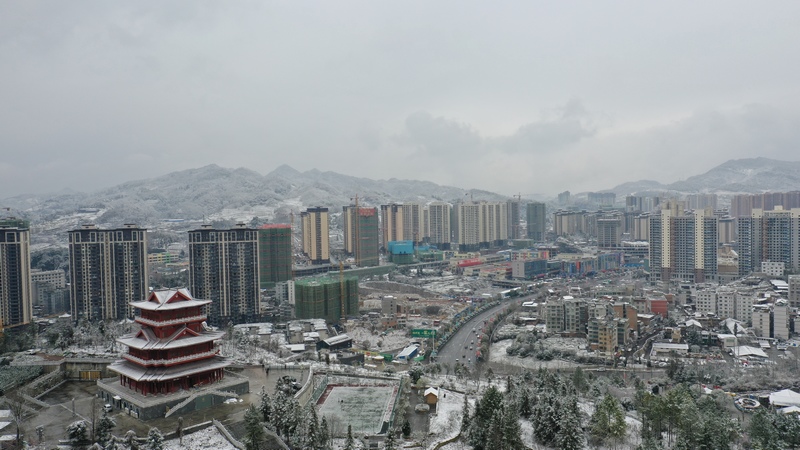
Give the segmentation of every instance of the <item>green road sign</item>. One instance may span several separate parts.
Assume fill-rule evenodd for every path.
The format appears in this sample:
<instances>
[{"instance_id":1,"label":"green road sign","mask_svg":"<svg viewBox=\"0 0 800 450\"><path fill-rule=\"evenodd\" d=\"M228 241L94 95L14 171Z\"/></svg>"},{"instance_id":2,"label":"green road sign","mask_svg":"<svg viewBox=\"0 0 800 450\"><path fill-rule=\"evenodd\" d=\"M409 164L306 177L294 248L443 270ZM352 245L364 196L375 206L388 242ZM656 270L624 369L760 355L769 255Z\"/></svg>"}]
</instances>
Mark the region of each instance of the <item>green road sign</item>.
<instances>
[{"instance_id":1,"label":"green road sign","mask_svg":"<svg viewBox=\"0 0 800 450\"><path fill-rule=\"evenodd\" d=\"M429 338L433 338L436 334L436 330L430 329L412 329L412 337Z\"/></svg>"}]
</instances>

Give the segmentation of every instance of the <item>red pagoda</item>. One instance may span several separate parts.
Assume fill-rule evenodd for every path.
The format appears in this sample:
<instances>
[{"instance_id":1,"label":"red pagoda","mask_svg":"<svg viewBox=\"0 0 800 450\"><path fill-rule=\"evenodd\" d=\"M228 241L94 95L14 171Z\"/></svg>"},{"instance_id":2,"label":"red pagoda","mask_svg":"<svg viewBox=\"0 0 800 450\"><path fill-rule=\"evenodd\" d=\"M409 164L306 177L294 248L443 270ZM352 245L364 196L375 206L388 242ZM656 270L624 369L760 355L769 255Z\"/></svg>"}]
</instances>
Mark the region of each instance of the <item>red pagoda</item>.
<instances>
[{"instance_id":1,"label":"red pagoda","mask_svg":"<svg viewBox=\"0 0 800 450\"><path fill-rule=\"evenodd\" d=\"M140 315L134 320L142 326L138 332L121 337L116 341L128 347L128 352L122 355L123 359L110 365L109 369L119 374L120 384L142 395L168 394L210 384L224 379L224 368L231 364L219 355L213 343L224 336L224 332L211 330L205 325L206 317L203 313L203 307L212 301L193 298L187 289L153 291L145 301L131 302L132 306L140 311Z\"/></svg>"}]
</instances>

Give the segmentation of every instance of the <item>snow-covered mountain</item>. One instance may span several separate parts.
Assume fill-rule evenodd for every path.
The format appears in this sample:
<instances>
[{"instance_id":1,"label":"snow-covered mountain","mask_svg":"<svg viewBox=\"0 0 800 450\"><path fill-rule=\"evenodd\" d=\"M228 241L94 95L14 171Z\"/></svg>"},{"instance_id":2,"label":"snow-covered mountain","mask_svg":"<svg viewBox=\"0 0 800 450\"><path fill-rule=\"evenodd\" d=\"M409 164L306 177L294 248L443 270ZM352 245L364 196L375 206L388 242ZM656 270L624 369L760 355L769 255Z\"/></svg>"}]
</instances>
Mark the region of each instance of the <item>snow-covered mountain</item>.
<instances>
[{"instance_id":1,"label":"snow-covered mountain","mask_svg":"<svg viewBox=\"0 0 800 450\"><path fill-rule=\"evenodd\" d=\"M0 205L8 207L47 229L75 226L83 222L113 225L128 223L150 225L166 219L200 220L205 219L249 219L255 216L271 220L278 218L286 220L290 211L298 212L309 206L325 206L336 212L358 194L360 205L375 206L393 201L458 201L470 195L477 200L500 200L508 198L491 192L443 186L424 181L391 179L387 180L374 180L315 170L300 172L284 164L265 176L245 168L231 169L210 165L204 167L175 172L159 177L128 182L92 193L70 193L40 196L27 195L0 200ZM61 226L48 227L47 223L63 222L66 217L74 218Z\"/></svg>"},{"instance_id":2,"label":"snow-covered mountain","mask_svg":"<svg viewBox=\"0 0 800 450\"><path fill-rule=\"evenodd\" d=\"M624 183L609 190L620 196L635 194L641 195L658 192L693 193L716 193L720 194L774 192L782 192L800 190L800 162L794 161L782 161L760 157L734 160L730 160L704 173L665 185L651 180Z\"/></svg>"}]
</instances>

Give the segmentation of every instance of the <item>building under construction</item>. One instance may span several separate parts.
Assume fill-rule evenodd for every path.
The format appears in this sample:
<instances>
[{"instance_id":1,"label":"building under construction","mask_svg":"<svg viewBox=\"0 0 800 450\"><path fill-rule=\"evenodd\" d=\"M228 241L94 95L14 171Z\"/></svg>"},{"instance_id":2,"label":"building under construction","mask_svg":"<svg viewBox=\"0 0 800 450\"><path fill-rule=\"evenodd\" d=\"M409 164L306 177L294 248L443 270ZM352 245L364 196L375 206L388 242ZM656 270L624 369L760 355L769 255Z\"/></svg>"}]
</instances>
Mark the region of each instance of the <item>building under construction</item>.
<instances>
[{"instance_id":1,"label":"building under construction","mask_svg":"<svg viewBox=\"0 0 800 450\"><path fill-rule=\"evenodd\" d=\"M379 247L378 243L379 229L379 225L377 208L371 207L361 207L352 205L343 207L344 227L344 241L346 253L354 256L356 265L360 267L379 266Z\"/></svg>"},{"instance_id":2,"label":"building under construction","mask_svg":"<svg viewBox=\"0 0 800 450\"><path fill-rule=\"evenodd\" d=\"M358 277L339 277L326 277L302 279L295 282L295 314L297 319L316 319L321 318L331 323L341 322L345 317L357 315L359 311L358 306Z\"/></svg>"},{"instance_id":3,"label":"building under construction","mask_svg":"<svg viewBox=\"0 0 800 450\"><path fill-rule=\"evenodd\" d=\"M268 224L261 226L258 230L259 279L261 289L273 288L277 282L292 280L292 233L290 224Z\"/></svg>"}]
</instances>

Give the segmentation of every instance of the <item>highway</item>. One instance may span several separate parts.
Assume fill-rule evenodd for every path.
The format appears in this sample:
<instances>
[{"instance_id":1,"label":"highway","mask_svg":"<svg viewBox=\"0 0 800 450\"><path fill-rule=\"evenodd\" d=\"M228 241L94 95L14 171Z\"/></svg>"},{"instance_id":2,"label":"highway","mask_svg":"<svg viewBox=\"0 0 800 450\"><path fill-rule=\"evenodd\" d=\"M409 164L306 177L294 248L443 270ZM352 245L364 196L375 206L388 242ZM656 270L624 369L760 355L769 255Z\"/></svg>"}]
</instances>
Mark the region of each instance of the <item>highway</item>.
<instances>
[{"instance_id":1,"label":"highway","mask_svg":"<svg viewBox=\"0 0 800 450\"><path fill-rule=\"evenodd\" d=\"M462 363L470 369L474 367L476 360L475 355L479 347L477 339L478 333L482 327L484 322L511 304L507 301L479 314L461 327L445 346L437 350L437 362L448 365L452 368L458 363ZM476 330L473 334L473 326Z\"/></svg>"}]
</instances>

